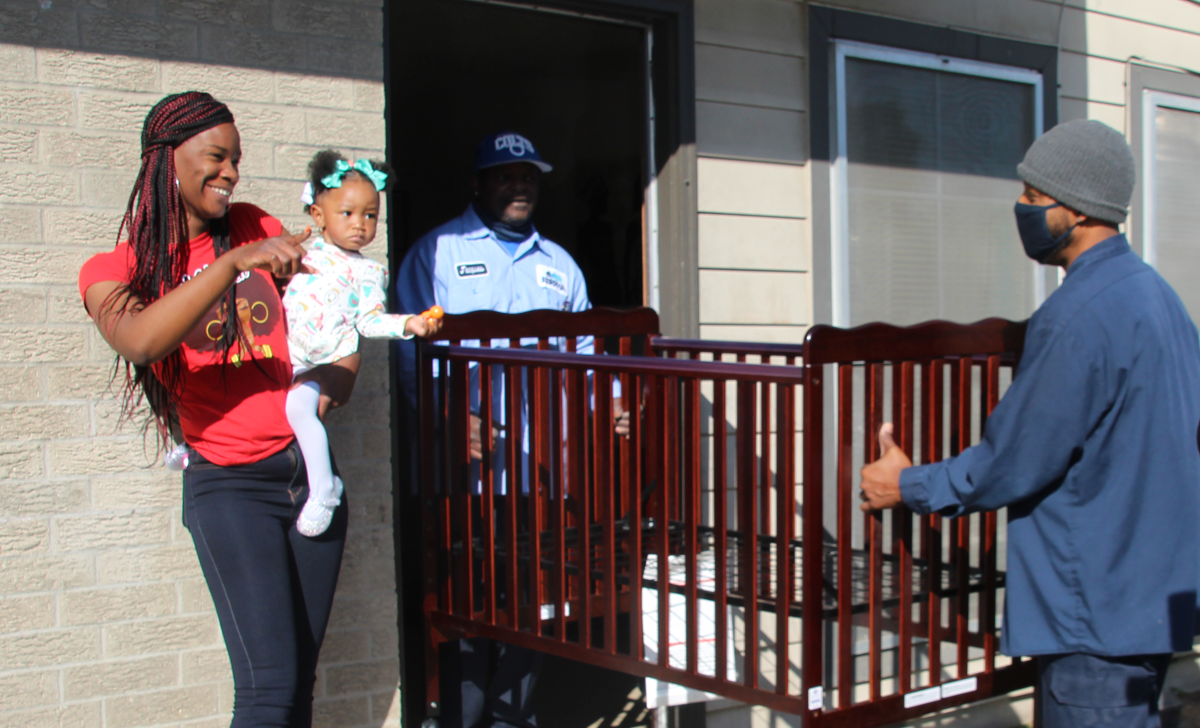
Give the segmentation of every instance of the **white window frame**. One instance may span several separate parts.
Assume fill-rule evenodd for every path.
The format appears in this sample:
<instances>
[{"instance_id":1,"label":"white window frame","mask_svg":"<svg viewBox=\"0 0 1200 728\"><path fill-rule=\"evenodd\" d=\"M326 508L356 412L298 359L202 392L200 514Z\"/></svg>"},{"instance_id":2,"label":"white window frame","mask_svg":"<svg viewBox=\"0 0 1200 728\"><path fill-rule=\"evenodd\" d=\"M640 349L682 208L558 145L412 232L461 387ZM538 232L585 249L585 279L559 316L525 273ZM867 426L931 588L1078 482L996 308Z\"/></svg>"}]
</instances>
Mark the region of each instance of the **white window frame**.
<instances>
[{"instance_id":1,"label":"white window frame","mask_svg":"<svg viewBox=\"0 0 1200 728\"><path fill-rule=\"evenodd\" d=\"M1156 195L1156 111L1159 107L1200 113L1200 98L1144 88L1142 103L1142 157L1143 165L1141 222L1142 236L1142 258L1149 266L1157 268L1157 259L1156 218L1157 214Z\"/></svg>"},{"instance_id":2,"label":"white window frame","mask_svg":"<svg viewBox=\"0 0 1200 728\"><path fill-rule=\"evenodd\" d=\"M855 58L1019 83L1029 84L1034 90L1034 138L1040 137L1044 129L1043 75L1035 70L901 49L854 41L839 40L834 42L834 103L836 126L836 148L834 162L830 165L831 201L831 264L832 324L844 328L850 325L850 309L848 155L846 108L846 58ZM1046 284L1042 266L1033 262L1035 309L1046 297Z\"/></svg>"}]
</instances>

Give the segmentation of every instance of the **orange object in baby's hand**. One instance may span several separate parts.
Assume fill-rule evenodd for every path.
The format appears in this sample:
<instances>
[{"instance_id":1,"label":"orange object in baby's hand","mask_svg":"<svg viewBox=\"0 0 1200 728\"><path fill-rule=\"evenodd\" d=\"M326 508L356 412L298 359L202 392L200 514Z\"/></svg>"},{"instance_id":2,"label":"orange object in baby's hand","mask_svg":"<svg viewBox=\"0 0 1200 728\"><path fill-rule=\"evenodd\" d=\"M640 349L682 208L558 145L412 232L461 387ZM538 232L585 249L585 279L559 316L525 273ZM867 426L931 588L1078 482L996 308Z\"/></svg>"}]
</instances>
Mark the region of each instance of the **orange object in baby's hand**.
<instances>
[{"instance_id":1,"label":"orange object in baby's hand","mask_svg":"<svg viewBox=\"0 0 1200 728\"><path fill-rule=\"evenodd\" d=\"M442 307L436 305L418 315L411 317L405 327L407 332L426 338L435 336L441 328L441 320L445 313Z\"/></svg>"}]
</instances>

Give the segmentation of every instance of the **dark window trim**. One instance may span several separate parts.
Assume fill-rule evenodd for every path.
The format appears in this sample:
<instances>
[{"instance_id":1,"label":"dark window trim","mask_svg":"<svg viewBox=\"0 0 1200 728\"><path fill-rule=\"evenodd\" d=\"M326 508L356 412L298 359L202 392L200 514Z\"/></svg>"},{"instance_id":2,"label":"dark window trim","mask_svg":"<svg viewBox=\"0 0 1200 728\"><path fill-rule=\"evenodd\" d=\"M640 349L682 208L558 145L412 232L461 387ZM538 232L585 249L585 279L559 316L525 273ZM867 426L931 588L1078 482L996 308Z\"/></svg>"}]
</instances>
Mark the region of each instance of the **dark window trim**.
<instances>
[{"instance_id":1,"label":"dark window trim","mask_svg":"<svg viewBox=\"0 0 1200 728\"><path fill-rule=\"evenodd\" d=\"M658 203L660 320L663 333L695 338L699 333L698 200L696 187L694 21L693 0L509 0L512 4L558 10L640 23L652 27L654 35L651 81L655 89L655 149L651 151L658 174ZM422 510L411 486L415 481L415 461L410 449L415 441L415 414L398 387L392 386L392 410L393 519L398 613L402 724L416 726L436 712L427 703L438 698L425 695L425 638L422 602L420 534ZM391 21L393 4L405 0L385 0L384 86L386 99L392 99L394 47L398 47L401 29ZM389 257L394 274L409 244L394 227L389 226ZM388 150L403 142L393 136L398 132L392 110L405 111L404 103L385 103ZM389 356L391 381L396 383L399 369L394 346Z\"/></svg>"},{"instance_id":2,"label":"dark window trim","mask_svg":"<svg viewBox=\"0 0 1200 728\"><path fill-rule=\"evenodd\" d=\"M832 135L834 107L831 101L831 55L834 40L852 40L896 48L1036 70L1043 75L1043 127L1048 130L1058 123L1057 47L1050 46L878 16L813 5L808 7L809 54L810 145L812 168L813 291L814 323L829 323L832 319L832 302L829 164L834 157L835 140Z\"/></svg>"}]
</instances>

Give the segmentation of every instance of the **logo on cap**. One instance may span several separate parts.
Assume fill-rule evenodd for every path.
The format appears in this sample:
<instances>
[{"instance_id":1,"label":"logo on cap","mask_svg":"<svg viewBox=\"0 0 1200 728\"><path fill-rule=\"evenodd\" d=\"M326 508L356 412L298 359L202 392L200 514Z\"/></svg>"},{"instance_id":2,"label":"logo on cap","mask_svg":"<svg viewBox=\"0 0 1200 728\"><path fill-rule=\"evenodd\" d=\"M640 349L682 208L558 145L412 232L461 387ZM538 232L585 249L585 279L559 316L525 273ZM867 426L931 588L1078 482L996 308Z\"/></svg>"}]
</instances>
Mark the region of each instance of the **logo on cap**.
<instances>
[{"instance_id":1,"label":"logo on cap","mask_svg":"<svg viewBox=\"0 0 1200 728\"><path fill-rule=\"evenodd\" d=\"M536 151L529 140L518 134L506 134L497 137L495 141L495 150L500 151L506 149L512 154L519 157L524 156L527 152L531 154L536 154Z\"/></svg>"},{"instance_id":2,"label":"logo on cap","mask_svg":"<svg viewBox=\"0 0 1200 728\"><path fill-rule=\"evenodd\" d=\"M544 172L552 171L552 167L542 160L534 145L523 135L509 131L500 131L481 140L476 150L475 170L517 162L532 164Z\"/></svg>"}]
</instances>

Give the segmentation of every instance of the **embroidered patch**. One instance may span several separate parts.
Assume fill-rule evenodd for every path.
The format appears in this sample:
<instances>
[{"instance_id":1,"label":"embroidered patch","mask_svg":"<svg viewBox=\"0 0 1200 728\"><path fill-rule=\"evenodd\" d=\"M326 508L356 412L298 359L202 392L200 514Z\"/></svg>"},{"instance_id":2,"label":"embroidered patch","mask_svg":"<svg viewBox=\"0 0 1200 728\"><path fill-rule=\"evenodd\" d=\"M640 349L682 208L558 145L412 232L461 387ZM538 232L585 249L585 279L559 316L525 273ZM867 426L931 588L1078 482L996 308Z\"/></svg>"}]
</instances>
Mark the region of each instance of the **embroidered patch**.
<instances>
[{"instance_id":1,"label":"embroidered patch","mask_svg":"<svg viewBox=\"0 0 1200 728\"><path fill-rule=\"evenodd\" d=\"M540 287L546 288L554 291L562 295L567 295L567 276L562 272L545 265L537 265L535 270L537 282Z\"/></svg>"},{"instance_id":2,"label":"embroidered patch","mask_svg":"<svg viewBox=\"0 0 1200 728\"><path fill-rule=\"evenodd\" d=\"M457 278L470 278L487 276L489 273L487 266L484 262L457 263L456 270Z\"/></svg>"}]
</instances>

